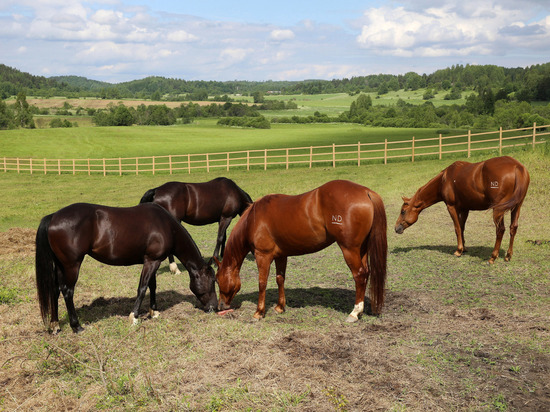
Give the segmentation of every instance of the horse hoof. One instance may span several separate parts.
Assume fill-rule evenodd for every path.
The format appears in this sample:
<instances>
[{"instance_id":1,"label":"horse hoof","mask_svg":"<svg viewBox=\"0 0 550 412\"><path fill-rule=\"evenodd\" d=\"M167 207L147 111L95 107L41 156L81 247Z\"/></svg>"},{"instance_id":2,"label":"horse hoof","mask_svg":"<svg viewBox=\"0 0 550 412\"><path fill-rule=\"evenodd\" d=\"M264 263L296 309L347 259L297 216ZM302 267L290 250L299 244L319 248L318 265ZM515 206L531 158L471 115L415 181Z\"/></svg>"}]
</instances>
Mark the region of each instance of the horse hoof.
<instances>
[{"instance_id":1,"label":"horse hoof","mask_svg":"<svg viewBox=\"0 0 550 412\"><path fill-rule=\"evenodd\" d=\"M137 318L135 318L133 311L129 316L130 324L131 322L132 326L135 326L139 324L139 319Z\"/></svg>"},{"instance_id":2,"label":"horse hoof","mask_svg":"<svg viewBox=\"0 0 550 412\"><path fill-rule=\"evenodd\" d=\"M455 251L454 254L456 257L461 257L462 255L462 253L458 251Z\"/></svg>"},{"instance_id":3,"label":"horse hoof","mask_svg":"<svg viewBox=\"0 0 550 412\"><path fill-rule=\"evenodd\" d=\"M274 306L274 311L279 314L282 314L285 310L286 309L279 307L281 306L276 306L275 308Z\"/></svg>"},{"instance_id":4,"label":"horse hoof","mask_svg":"<svg viewBox=\"0 0 550 412\"><path fill-rule=\"evenodd\" d=\"M349 323L354 323L358 321L358 318L351 315L348 315L347 319L346 317L346 322Z\"/></svg>"},{"instance_id":5,"label":"horse hoof","mask_svg":"<svg viewBox=\"0 0 550 412\"><path fill-rule=\"evenodd\" d=\"M150 309L149 312L150 317L154 319L154 318L158 318L160 316L160 312L155 310Z\"/></svg>"},{"instance_id":6,"label":"horse hoof","mask_svg":"<svg viewBox=\"0 0 550 412\"><path fill-rule=\"evenodd\" d=\"M77 327L73 328L73 332L76 334L78 334L84 331L84 328L82 326L78 325Z\"/></svg>"}]
</instances>

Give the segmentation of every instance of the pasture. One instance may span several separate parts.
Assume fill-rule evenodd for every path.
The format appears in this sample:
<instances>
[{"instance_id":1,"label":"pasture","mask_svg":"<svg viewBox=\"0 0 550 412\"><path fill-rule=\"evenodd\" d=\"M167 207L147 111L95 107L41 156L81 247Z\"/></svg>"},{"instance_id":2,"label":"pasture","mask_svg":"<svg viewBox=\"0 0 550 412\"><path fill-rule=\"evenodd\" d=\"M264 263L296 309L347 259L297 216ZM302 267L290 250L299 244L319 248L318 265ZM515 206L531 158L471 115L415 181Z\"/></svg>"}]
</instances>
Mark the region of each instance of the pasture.
<instances>
[{"instance_id":1,"label":"pasture","mask_svg":"<svg viewBox=\"0 0 550 412\"><path fill-rule=\"evenodd\" d=\"M509 238L506 231L500 258L491 266L487 264L494 242L495 231L490 212L472 212L466 226L466 241L470 251L460 258L451 255L457 246L452 223L442 203L423 211L417 223L400 236L392 230L404 196L408 196L452 161L448 159L332 168L239 171L148 176L73 176L0 174L3 197L0 207L0 410L160 410L227 411L236 410L325 411L408 410L550 410L550 326L550 224L549 220L550 178L548 150L537 148L510 153L530 170L531 183L520 219L513 260L506 264L502 258ZM189 275L171 275L166 261L159 270L157 298L161 318L148 320L145 315L148 299L143 303L140 326L131 327L127 318L134 302L141 266L109 267L86 257L75 291L75 304L85 331L77 336L70 331L64 304L60 301L61 335L47 335L40 318L34 283L34 234L41 217L73 202L90 202L121 206L135 205L146 190L170 180L201 182L220 175L232 178L255 199L267 193L300 194L332 179L348 179L372 188L384 198L388 219L388 276L385 307L379 317L364 315L355 325L343 322L354 304L354 282L336 245L311 255L289 258L286 283L287 311L279 316L271 308L276 304L277 290L272 268L267 291L267 316L259 322L252 321L258 297L257 267L249 255L241 269L242 288L234 300L241 307L223 317L196 309L197 300L189 289ZM197 227L186 226L204 255L214 250L216 225ZM99 150L79 137L77 145L52 148L66 153ZM169 128L167 140L176 141L178 128ZM496 155L492 153L470 159L475 162ZM151 143L153 150L164 151L168 148ZM113 150L120 143L114 142L103 151ZM25 153L35 150L29 140ZM298 128L296 140L304 138ZM130 151L145 150L132 145Z\"/></svg>"}]
</instances>

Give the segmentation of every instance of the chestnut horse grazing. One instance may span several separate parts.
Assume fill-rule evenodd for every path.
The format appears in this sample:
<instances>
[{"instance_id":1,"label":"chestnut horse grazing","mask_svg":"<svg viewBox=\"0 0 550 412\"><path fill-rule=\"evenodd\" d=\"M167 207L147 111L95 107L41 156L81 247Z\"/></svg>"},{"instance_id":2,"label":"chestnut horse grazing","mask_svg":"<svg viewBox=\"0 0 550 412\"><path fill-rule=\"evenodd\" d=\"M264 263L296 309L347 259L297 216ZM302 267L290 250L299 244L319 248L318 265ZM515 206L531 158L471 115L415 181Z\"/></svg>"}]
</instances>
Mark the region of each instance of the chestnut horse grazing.
<instances>
[{"instance_id":1,"label":"chestnut horse grazing","mask_svg":"<svg viewBox=\"0 0 550 412\"><path fill-rule=\"evenodd\" d=\"M186 230L163 208L154 204L147 204L126 208L118 208L82 203L73 204L43 218L38 228L36 239L36 277L39 304L44 323L55 333L59 332L58 315L58 300L60 291L63 295L69 316L70 325L75 333L82 331L73 302L74 289L83 259L86 254L105 264L120 266L143 264L138 290L137 298L129 319L136 323L139 309L148 286L150 290L150 314L154 317L158 316L156 309L156 272L161 262L170 254L175 254L189 271L190 281L190 288L207 310L214 310L217 305L214 269L205 263L196 245Z\"/></svg>"},{"instance_id":2,"label":"chestnut horse grazing","mask_svg":"<svg viewBox=\"0 0 550 412\"><path fill-rule=\"evenodd\" d=\"M505 258L506 262L512 258L514 238L517 230L520 212L530 181L529 173L523 165L511 157L503 156L476 163L457 161L445 169L418 190L411 199L403 197L404 202L394 230L400 234L408 227L417 221L419 213L424 209L443 200L454 223L458 246L455 255L460 257L466 250L464 243L464 228L470 210L482 210L493 209L493 218L496 228L496 242L489 263L493 263L498 258L500 247L505 230L504 215L507 210L511 210L510 243Z\"/></svg>"},{"instance_id":3,"label":"chestnut horse grazing","mask_svg":"<svg viewBox=\"0 0 550 412\"><path fill-rule=\"evenodd\" d=\"M363 312L365 293L369 275L371 275L370 298L373 313L380 313L384 302L384 288L386 276L387 246L387 226L384 205L379 195L367 188L349 181L337 180L327 183L309 192L294 196L278 194L267 195L254 203L245 212L235 226L228 239L225 256L218 269L217 280L220 291L219 310L226 310L241 286L239 272L245 256L249 251L254 254L259 273L259 298L254 318L259 319L265 316L265 299L267 282L271 262L275 259L278 300L275 311L282 314L286 305L284 283L288 256L302 255L316 252L336 242L343 252L344 258L352 273L356 287L355 307L347 319L348 323L357 321L359 314Z\"/></svg>"},{"instance_id":4,"label":"chestnut horse grazing","mask_svg":"<svg viewBox=\"0 0 550 412\"><path fill-rule=\"evenodd\" d=\"M143 196L140 203L151 202L157 203L169 211L177 220L193 225L204 225L219 222L217 240L213 255L217 258L223 257L226 239L226 231L232 220L237 215L241 215L252 202L252 198L233 181L227 178L219 177L208 182L196 183L168 182L156 188L148 190ZM173 273L178 273L177 266L174 262L173 257L169 255L170 269Z\"/></svg>"}]
</instances>

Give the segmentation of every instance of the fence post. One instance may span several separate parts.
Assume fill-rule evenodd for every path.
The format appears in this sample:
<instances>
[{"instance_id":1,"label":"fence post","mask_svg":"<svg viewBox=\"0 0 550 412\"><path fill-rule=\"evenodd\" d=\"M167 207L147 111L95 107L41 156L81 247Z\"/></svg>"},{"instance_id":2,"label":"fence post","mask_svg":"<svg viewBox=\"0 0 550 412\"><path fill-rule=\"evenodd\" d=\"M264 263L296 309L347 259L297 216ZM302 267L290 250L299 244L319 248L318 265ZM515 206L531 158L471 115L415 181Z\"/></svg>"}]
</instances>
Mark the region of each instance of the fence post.
<instances>
[{"instance_id":1,"label":"fence post","mask_svg":"<svg viewBox=\"0 0 550 412\"><path fill-rule=\"evenodd\" d=\"M44 173L46 176L47 172L46 158L44 158Z\"/></svg>"},{"instance_id":2,"label":"fence post","mask_svg":"<svg viewBox=\"0 0 550 412\"><path fill-rule=\"evenodd\" d=\"M415 136L413 136L412 139L412 162L414 162L415 154Z\"/></svg>"},{"instance_id":3,"label":"fence post","mask_svg":"<svg viewBox=\"0 0 550 412\"><path fill-rule=\"evenodd\" d=\"M172 172L172 155L169 155L169 173L171 176Z\"/></svg>"},{"instance_id":4,"label":"fence post","mask_svg":"<svg viewBox=\"0 0 550 412\"><path fill-rule=\"evenodd\" d=\"M312 168L313 154L313 146L310 146L310 157L309 168Z\"/></svg>"},{"instance_id":5,"label":"fence post","mask_svg":"<svg viewBox=\"0 0 550 412\"><path fill-rule=\"evenodd\" d=\"M439 158L441 161L442 157L442 135L440 132L439 137Z\"/></svg>"},{"instance_id":6,"label":"fence post","mask_svg":"<svg viewBox=\"0 0 550 412\"><path fill-rule=\"evenodd\" d=\"M139 169L138 162L139 164L139 159L140 158L136 157L136 175L140 174L139 173Z\"/></svg>"},{"instance_id":7,"label":"fence post","mask_svg":"<svg viewBox=\"0 0 550 412\"><path fill-rule=\"evenodd\" d=\"M357 142L357 166L361 166L361 142Z\"/></svg>"},{"instance_id":8,"label":"fence post","mask_svg":"<svg viewBox=\"0 0 550 412\"><path fill-rule=\"evenodd\" d=\"M247 150L247 171L249 171L250 165L250 151Z\"/></svg>"},{"instance_id":9,"label":"fence post","mask_svg":"<svg viewBox=\"0 0 550 412\"><path fill-rule=\"evenodd\" d=\"M119 156L119 176L122 176L122 166L121 159Z\"/></svg>"},{"instance_id":10,"label":"fence post","mask_svg":"<svg viewBox=\"0 0 550 412\"><path fill-rule=\"evenodd\" d=\"M468 130L468 138L467 153L467 157L470 158L471 152L471 130Z\"/></svg>"},{"instance_id":11,"label":"fence post","mask_svg":"<svg viewBox=\"0 0 550 412\"><path fill-rule=\"evenodd\" d=\"M228 151L227 153L227 171L229 171L230 165L230 156Z\"/></svg>"},{"instance_id":12,"label":"fence post","mask_svg":"<svg viewBox=\"0 0 550 412\"><path fill-rule=\"evenodd\" d=\"M106 163L105 158L102 159L103 169L103 175L106 176Z\"/></svg>"},{"instance_id":13,"label":"fence post","mask_svg":"<svg viewBox=\"0 0 550 412\"><path fill-rule=\"evenodd\" d=\"M61 166L60 162L61 163L60 159L58 159L58 174L61 175Z\"/></svg>"},{"instance_id":14,"label":"fence post","mask_svg":"<svg viewBox=\"0 0 550 412\"><path fill-rule=\"evenodd\" d=\"M32 175L33 173L33 167L32 158L29 159L30 174Z\"/></svg>"},{"instance_id":15,"label":"fence post","mask_svg":"<svg viewBox=\"0 0 550 412\"><path fill-rule=\"evenodd\" d=\"M500 127L499 132L499 157L502 153L502 143L503 131L502 127Z\"/></svg>"},{"instance_id":16,"label":"fence post","mask_svg":"<svg viewBox=\"0 0 550 412\"><path fill-rule=\"evenodd\" d=\"M386 137L384 144L384 164L387 164L387 139Z\"/></svg>"},{"instance_id":17,"label":"fence post","mask_svg":"<svg viewBox=\"0 0 550 412\"><path fill-rule=\"evenodd\" d=\"M534 122L533 127L533 139L532 144L533 142L533 149L535 149L536 135L536 122Z\"/></svg>"},{"instance_id":18,"label":"fence post","mask_svg":"<svg viewBox=\"0 0 550 412\"><path fill-rule=\"evenodd\" d=\"M20 162L18 157L17 156L16 161L17 172L19 175L20 171Z\"/></svg>"},{"instance_id":19,"label":"fence post","mask_svg":"<svg viewBox=\"0 0 550 412\"><path fill-rule=\"evenodd\" d=\"M91 173L90 160L88 157L87 161L88 171L88 175L91 175Z\"/></svg>"},{"instance_id":20,"label":"fence post","mask_svg":"<svg viewBox=\"0 0 550 412\"><path fill-rule=\"evenodd\" d=\"M335 143L333 143L333 168L337 167L336 166L336 158Z\"/></svg>"},{"instance_id":21,"label":"fence post","mask_svg":"<svg viewBox=\"0 0 550 412\"><path fill-rule=\"evenodd\" d=\"M73 175L77 174L76 173L76 160L74 159L72 160L73 170Z\"/></svg>"},{"instance_id":22,"label":"fence post","mask_svg":"<svg viewBox=\"0 0 550 412\"><path fill-rule=\"evenodd\" d=\"M210 154L206 153L206 165L207 173L211 172L210 171L209 168L209 155Z\"/></svg>"},{"instance_id":23,"label":"fence post","mask_svg":"<svg viewBox=\"0 0 550 412\"><path fill-rule=\"evenodd\" d=\"M267 170L267 149L264 149L264 170Z\"/></svg>"},{"instance_id":24,"label":"fence post","mask_svg":"<svg viewBox=\"0 0 550 412\"><path fill-rule=\"evenodd\" d=\"M4 171L6 174L7 170L7 161L5 156L4 158Z\"/></svg>"},{"instance_id":25,"label":"fence post","mask_svg":"<svg viewBox=\"0 0 550 412\"><path fill-rule=\"evenodd\" d=\"M286 168L288 171L288 147L286 150Z\"/></svg>"},{"instance_id":26,"label":"fence post","mask_svg":"<svg viewBox=\"0 0 550 412\"><path fill-rule=\"evenodd\" d=\"M189 153L188 155L188 172L190 175L191 171L191 157Z\"/></svg>"}]
</instances>

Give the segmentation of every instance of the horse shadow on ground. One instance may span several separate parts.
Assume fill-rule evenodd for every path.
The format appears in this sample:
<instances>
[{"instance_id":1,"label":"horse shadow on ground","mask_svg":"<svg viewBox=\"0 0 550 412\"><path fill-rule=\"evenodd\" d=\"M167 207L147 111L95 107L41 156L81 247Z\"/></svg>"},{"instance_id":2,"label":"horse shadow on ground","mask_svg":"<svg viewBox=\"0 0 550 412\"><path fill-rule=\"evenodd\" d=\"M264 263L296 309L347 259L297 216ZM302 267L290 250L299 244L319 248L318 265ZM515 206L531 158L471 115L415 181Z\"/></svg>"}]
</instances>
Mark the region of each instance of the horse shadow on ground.
<instances>
[{"instance_id":1,"label":"horse shadow on ground","mask_svg":"<svg viewBox=\"0 0 550 412\"><path fill-rule=\"evenodd\" d=\"M343 314L348 314L353 309L355 297L355 289L332 288L311 287L307 288L285 288L286 308L301 308L317 306L334 310ZM251 302L257 305L258 299L258 292L237 294L234 299L231 306L237 308L241 306L243 302ZM266 312L275 306L278 300L278 288L266 289ZM365 299L365 313L371 314L370 300L367 296Z\"/></svg>"},{"instance_id":2,"label":"horse shadow on ground","mask_svg":"<svg viewBox=\"0 0 550 412\"><path fill-rule=\"evenodd\" d=\"M132 310L136 300L135 296L131 297L99 297L95 299L89 305L84 305L77 309L80 320L85 323L93 323L103 319L115 316L128 316ZM165 311L181 303L186 302L190 303L199 309L199 300L192 294L183 294L179 292L171 290L172 291L165 291L157 292L157 307L160 312ZM149 294L148 292L142 303L140 310L140 315L147 313L149 306ZM66 322L60 320L62 324Z\"/></svg>"},{"instance_id":3,"label":"horse shadow on ground","mask_svg":"<svg viewBox=\"0 0 550 412\"><path fill-rule=\"evenodd\" d=\"M439 252L445 255L453 255L456 250L456 246L444 245L418 245L420 246L398 247L394 247L390 253L398 254L407 253L417 250L426 250ZM464 254L484 260L488 260L492 254L493 248L485 246L467 246L467 250ZM500 257L503 256L501 247Z\"/></svg>"}]
</instances>

